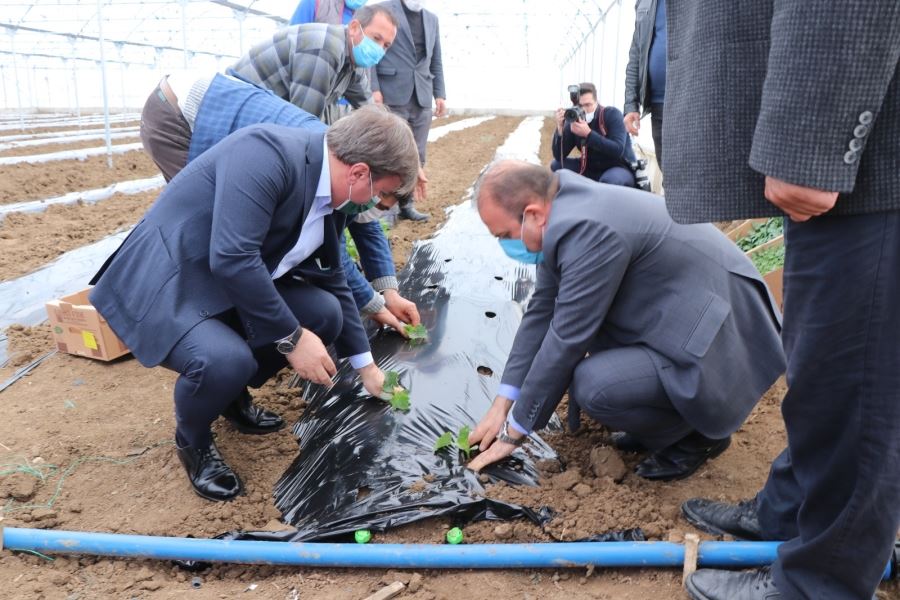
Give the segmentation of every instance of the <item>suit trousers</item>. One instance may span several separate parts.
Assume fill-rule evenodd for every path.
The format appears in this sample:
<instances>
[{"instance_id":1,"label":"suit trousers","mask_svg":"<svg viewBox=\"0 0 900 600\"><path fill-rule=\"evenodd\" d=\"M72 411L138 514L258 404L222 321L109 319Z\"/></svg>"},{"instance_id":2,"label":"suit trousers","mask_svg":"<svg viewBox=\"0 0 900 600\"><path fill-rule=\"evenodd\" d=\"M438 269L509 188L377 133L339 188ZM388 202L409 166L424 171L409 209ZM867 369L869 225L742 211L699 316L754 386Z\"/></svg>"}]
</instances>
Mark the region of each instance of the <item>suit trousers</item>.
<instances>
[{"instance_id":1,"label":"suit trousers","mask_svg":"<svg viewBox=\"0 0 900 600\"><path fill-rule=\"evenodd\" d=\"M142 110L140 128L140 137L144 148L168 182L187 165L192 132L189 125L177 105L173 106L166 97L158 85L149 96Z\"/></svg>"},{"instance_id":2,"label":"suit trousers","mask_svg":"<svg viewBox=\"0 0 900 600\"><path fill-rule=\"evenodd\" d=\"M570 388L570 404L574 402L578 408L585 411L590 417L611 429L630 433L651 450L658 450L676 443L694 430L677 411L666 394L650 354L651 350L636 346L606 350L592 354L580 362L575 370Z\"/></svg>"},{"instance_id":3,"label":"suit trousers","mask_svg":"<svg viewBox=\"0 0 900 600\"><path fill-rule=\"evenodd\" d=\"M209 444L211 437L210 425L230 404L239 398L247 386L258 388L288 364L286 357L277 351L274 344L253 348L248 344L236 312L232 310L200 322L181 338L161 365L180 374L175 385L174 395L176 426L176 438L179 444L201 447ZM325 345L332 343L342 329L343 319L338 300L335 296L317 287L285 277L276 282L277 289L302 326L318 335Z\"/></svg>"},{"instance_id":4,"label":"suit trousers","mask_svg":"<svg viewBox=\"0 0 900 600\"><path fill-rule=\"evenodd\" d=\"M431 107L421 107L416 100L414 91L413 96L407 104L403 105L392 105L389 107L392 112L408 123L413 133L418 150L421 165L425 166L426 160L426 151L428 134L431 126L432 116L432 111Z\"/></svg>"},{"instance_id":5,"label":"suit trousers","mask_svg":"<svg viewBox=\"0 0 900 600\"><path fill-rule=\"evenodd\" d=\"M757 498L762 529L772 538L789 540L778 549L779 560L773 565L773 576L785 599L812 598L826 600L871 598L891 553L900 521L900 275L900 211L851 216L823 216L804 223L786 222L785 294L783 339L787 357L787 382L790 388L781 405L788 436L788 447L773 463L768 480Z\"/></svg>"}]
</instances>

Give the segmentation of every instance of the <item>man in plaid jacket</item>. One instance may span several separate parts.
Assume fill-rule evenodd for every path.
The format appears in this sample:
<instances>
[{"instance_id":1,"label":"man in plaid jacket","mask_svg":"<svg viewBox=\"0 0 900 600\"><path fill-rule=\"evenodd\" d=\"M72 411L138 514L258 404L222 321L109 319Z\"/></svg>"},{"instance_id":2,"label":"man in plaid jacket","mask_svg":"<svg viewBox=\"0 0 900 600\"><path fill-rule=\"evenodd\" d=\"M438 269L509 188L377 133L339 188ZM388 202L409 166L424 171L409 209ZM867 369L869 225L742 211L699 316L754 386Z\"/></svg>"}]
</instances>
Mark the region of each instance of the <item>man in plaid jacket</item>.
<instances>
[{"instance_id":1,"label":"man in plaid jacket","mask_svg":"<svg viewBox=\"0 0 900 600\"><path fill-rule=\"evenodd\" d=\"M274 92L279 97L320 118L327 107L343 95L355 108L372 101L366 70L370 65L358 64L358 47L363 47L367 38L385 50L392 44L397 32L397 21L391 12L382 6L363 6L346 27L313 23L293 26L281 29L270 39L258 44L227 70L228 74Z\"/></svg>"}]
</instances>

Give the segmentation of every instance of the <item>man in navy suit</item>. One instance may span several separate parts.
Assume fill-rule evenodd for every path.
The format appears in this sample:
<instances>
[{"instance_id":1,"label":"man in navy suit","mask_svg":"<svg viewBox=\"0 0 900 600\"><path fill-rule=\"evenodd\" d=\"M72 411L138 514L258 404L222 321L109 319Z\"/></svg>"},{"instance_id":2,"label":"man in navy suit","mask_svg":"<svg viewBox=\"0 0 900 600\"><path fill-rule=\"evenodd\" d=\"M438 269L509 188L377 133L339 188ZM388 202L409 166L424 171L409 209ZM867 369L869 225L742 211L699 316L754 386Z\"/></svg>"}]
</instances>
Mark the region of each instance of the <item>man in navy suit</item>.
<instances>
[{"instance_id":1,"label":"man in navy suit","mask_svg":"<svg viewBox=\"0 0 900 600\"><path fill-rule=\"evenodd\" d=\"M333 342L340 358L349 358L370 395L381 392L384 376L373 362L367 338L341 266L339 238L347 217L368 209L377 194L407 193L416 185L418 154L411 131L401 119L373 105L342 119L326 133L267 124L253 125L237 131L197 158L175 177L99 275L90 301L144 366L161 365L181 373L175 386L176 442L180 458L197 493L208 500L230 500L242 491L241 481L223 459L211 437L210 424L221 414L247 433L265 433L281 428L280 418L251 404L246 387L259 387L287 364L307 380L327 386L337 370L325 347Z\"/></svg>"}]
</instances>

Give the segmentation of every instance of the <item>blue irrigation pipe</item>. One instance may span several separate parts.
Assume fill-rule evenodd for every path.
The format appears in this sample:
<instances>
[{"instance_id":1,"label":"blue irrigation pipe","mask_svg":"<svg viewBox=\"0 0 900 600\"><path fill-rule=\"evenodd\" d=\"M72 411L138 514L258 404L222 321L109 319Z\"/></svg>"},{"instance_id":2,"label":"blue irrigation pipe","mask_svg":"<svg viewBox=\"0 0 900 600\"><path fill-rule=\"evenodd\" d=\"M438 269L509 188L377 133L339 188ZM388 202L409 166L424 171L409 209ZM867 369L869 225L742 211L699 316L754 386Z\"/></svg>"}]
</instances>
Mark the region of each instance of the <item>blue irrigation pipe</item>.
<instances>
[{"instance_id":1,"label":"blue irrigation pipe","mask_svg":"<svg viewBox=\"0 0 900 600\"><path fill-rule=\"evenodd\" d=\"M564 543L443 545L425 544L371 544L280 542L182 538L32 529L8 527L2 529L0 547L12 551L95 555L129 558L322 567L470 569L558 568L567 567L677 567L683 566L685 551L683 545L669 542L586 542ZM742 568L769 565L776 559L779 542L703 542L699 544L698 566L708 568ZM885 579L892 576L892 562L885 570Z\"/></svg>"}]
</instances>

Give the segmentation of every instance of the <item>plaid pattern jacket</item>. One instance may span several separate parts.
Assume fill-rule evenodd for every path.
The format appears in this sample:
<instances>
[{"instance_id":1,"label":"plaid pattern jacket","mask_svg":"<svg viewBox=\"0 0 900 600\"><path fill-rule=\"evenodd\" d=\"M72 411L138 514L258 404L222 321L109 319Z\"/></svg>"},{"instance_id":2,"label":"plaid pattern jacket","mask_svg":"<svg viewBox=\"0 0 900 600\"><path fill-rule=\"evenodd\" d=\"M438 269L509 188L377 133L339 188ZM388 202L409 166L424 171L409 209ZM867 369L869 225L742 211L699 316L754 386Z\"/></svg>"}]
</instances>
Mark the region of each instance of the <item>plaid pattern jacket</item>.
<instances>
[{"instance_id":1,"label":"plaid pattern jacket","mask_svg":"<svg viewBox=\"0 0 900 600\"><path fill-rule=\"evenodd\" d=\"M272 38L256 45L244 56L227 70L229 74L266 89L309 113L321 118L325 108L343 95L356 108L371 101L371 93L365 69L355 67L351 58L350 44L345 27L313 23L285 27L277 31Z\"/></svg>"}]
</instances>

